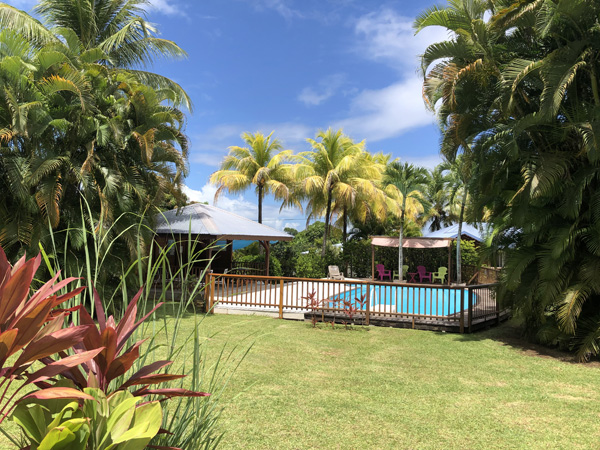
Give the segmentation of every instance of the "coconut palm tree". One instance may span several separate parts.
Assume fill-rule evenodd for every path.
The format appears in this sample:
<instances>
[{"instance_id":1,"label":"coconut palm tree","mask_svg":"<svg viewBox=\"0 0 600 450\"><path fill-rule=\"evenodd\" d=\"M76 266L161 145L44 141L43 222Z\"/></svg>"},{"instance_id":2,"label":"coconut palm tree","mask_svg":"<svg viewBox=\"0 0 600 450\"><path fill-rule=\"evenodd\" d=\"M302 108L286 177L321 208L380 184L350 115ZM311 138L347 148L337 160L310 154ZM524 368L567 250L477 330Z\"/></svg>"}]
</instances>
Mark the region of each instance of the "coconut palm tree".
<instances>
[{"instance_id":1,"label":"coconut palm tree","mask_svg":"<svg viewBox=\"0 0 600 450\"><path fill-rule=\"evenodd\" d=\"M294 167L295 173L294 177L297 182L296 189L296 198L308 201L306 208L309 220L314 217L325 216L325 234L322 247L322 257L325 255L331 219L336 203L339 211L343 211L344 205L348 208L356 204L357 195L364 193L377 194L375 182L381 177L381 171L379 165L374 163L371 158L365 155L364 142L356 143L349 137L343 134L343 129L334 130L330 128L326 131L322 130L318 132L315 139L307 139L313 150L300 153L296 159L297 163Z\"/></svg>"},{"instance_id":2,"label":"coconut palm tree","mask_svg":"<svg viewBox=\"0 0 600 450\"><path fill-rule=\"evenodd\" d=\"M427 170L408 163L403 164L398 161L394 161L386 167L382 180L383 189L388 197L388 207L391 212L399 218L399 239L398 266L401 270L403 263L403 240L405 223L407 219L416 220L417 216L425 211L427 204L424 193L427 185Z\"/></svg>"},{"instance_id":3,"label":"coconut palm tree","mask_svg":"<svg viewBox=\"0 0 600 450\"><path fill-rule=\"evenodd\" d=\"M356 163L361 171L368 171L377 176L368 180L349 172L345 172L345 181L353 190L352 196L335 199L332 205L332 213L337 216L336 225L342 229L342 242L346 243L348 236L348 223L357 224L364 223L370 219L383 222L386 218L386 212L385 195L380 188L380 181L387 162L391 159L391 155L384 155L380 153L373 155L364 150Z\"/></svg>"},{"instance_id":4,"label":"coconut palm tree","mask_svg":"<svg viewBox=\"0 0 600 450\"><path fill-rule=\"evenodd\" d=\"M266 136L260 132L252 133L244 132L241 137L246 143L248 147L229 146L229 153L222 162L220 169L211 175L210 182L218 187L215 196L215 202L225 190L231 193L241 193L253 185L256 189L258 204L258 222L262 223L262 217L263 202L265 194L272 194L278 200L286 202L290 199L291 167L286 162L292 157L293 151L284 149L279 139L272 139L273 132Z\"/></svg>"}]
</instances>

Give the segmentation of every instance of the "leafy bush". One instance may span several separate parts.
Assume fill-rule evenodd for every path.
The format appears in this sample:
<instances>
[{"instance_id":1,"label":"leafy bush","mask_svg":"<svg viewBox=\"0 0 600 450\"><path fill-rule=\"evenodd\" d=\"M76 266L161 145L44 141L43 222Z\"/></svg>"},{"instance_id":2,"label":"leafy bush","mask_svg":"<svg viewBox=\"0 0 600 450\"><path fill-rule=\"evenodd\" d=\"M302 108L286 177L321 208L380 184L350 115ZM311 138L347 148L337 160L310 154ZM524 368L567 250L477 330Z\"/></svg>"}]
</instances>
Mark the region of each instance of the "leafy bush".
<instances>
[{"instance_id":1,"label":"leafy bush","mask_svg":"<svg viewBox=\"0 0 600 450\"><path fill-rule=\"evenodd\" d=\"M480 257L478 249L473 241L461 239L461 261L463 265L478 266L480 261ZM452 253L454 257L453 263L456 259L456 241L454 241L452 245Z\"/></svg>"},{"instance_id":2,"label":"leafy bush","mask_svg":"<svg viewBox=\"0 0 600 450\"><path fill-rule=\"evenodd\" d=\"M88 361L99 353L102 349L94 349L69 356L61 352L70 348L86 336L90 328L88 324L63 328L64 319L72 311L55 308L82 292L82 287L62 295L57 293L76 279L70 278L58 282L59 273L30 296L30 288L41 261L41 256L28 260L23 257L13 266L9 263L3 250L0 247L0 335L0 374L4 379L0 384L4 388L0 397L0 425L12 410L8 406L24 387L32 384L42 388L48 386L47 381L72 367ZM67 390L47 390L46 394L48 398L78 396L77 391ZM60 352L62 357L43 367L31 370L33 363ZM15 381L21 384L10 398L6 398L8 389ZM35 392L16 401L36 397Z\"/></svg>"},{"instance_id":3,"label":"leafy bush","mask_svg":"<svg viewBox=\"0 0 600 450\"><path fill-rule=\"evenodd\" d=\"M234 260L236 264L241 266L254 264L258 264L266 267L265 256L263 255L248 255L238 256L236 255ZM270 257L270 276L283 276L282 266L278 258L271 254Z\"/></svg>"},{"instance_id":4,"label":"leafy bush","mask_svg":"<svg viewBox=\"0 0 600 450\"><path fill-rule=\"evenodd\" d=\"M366 277L371 277L371 240L352 240L344 243L342 258L342 265L346 271L347 276ZM416 270L417 266L422 265L433 271L442 266L448 267L448 248L424 249L404 248L404 264L409 265L409 270ZM375 247L375 264L383 264L388 269L397 271L398 263L398 249L389 247ZM463 266L479 264L479 251L473 241L461 240L461 259ZM451 256L453 268L455 266L456 256L456 244L453 243Z\"/></svg>"},{"instance_id":5,"label":"leafy bush","mask_svg":"<svg viewBox=\"0 0 600 450\"><path fill-rule=\"evenodd\" d=\"M302 254L297 257L295 268L296 276L302 278L322 278L326 276L326 268L324 259L321 256L314 252L310 252L307 254Z\"/></svg>"}]
</instances>

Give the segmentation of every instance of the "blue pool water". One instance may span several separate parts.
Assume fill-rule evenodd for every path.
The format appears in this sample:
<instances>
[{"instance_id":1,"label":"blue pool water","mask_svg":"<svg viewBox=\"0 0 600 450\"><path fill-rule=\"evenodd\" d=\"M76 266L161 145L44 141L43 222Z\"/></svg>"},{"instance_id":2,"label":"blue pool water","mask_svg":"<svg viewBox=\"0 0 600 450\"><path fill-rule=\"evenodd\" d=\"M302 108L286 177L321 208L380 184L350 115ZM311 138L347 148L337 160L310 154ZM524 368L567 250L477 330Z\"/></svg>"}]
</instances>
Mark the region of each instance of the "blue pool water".
<instances>
[{"instance_id":1,"label":"blue pool water","mask_svg":"<svg viewBox=\"0 0 600 450\"><path fill-rule=\"evenodd\" d=\"M395 286L371 286L369 302L372 311L383 310L391 312L414 314L447 316L468 308L468 293L466 289L462 290L462 309L460 305L461 290L437 288ZM344 300L353 300L365 296L366 301L367 286L358 286L356 288L334 296L335 299Z\"/></svg>"}]
</instances>

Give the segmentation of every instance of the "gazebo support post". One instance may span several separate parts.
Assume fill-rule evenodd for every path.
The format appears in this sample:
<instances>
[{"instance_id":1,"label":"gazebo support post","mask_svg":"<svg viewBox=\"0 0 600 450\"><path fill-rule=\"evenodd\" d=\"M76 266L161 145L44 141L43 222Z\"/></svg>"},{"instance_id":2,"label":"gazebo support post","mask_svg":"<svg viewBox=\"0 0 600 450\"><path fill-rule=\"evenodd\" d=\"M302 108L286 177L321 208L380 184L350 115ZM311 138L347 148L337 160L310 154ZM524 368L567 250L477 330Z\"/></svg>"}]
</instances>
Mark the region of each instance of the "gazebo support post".
<instances>
[{"instance_id":1,"label":"gazebo support post","mask_svg":"<svg viewBox=\"0 0 600 450\"><path fill-rule=\"evenodd\" d=\"M212 266L213 252L213 248L211 244L209 243L207 243L208 249L208 264L206 269L206 273L211 273L212 271Z\"/></svg>"},{"instance_id":2,"label":"gazebo support post","mask_svg":"<svg viewBox=\"0 0 600 450\"><path fill-rule=\"evenodd\" d=\"M233 240L226 240L227 248L228 259L229 265L229 270L230 272L233 268L233 244L232 246Z\"/></svg>"},{"instance_id":3,"label":"gazebo support post","mask_svg":"<svg viewBox=\"0 0 600 450\"><path fill-rule=\"evenodd\" d=\"M372 243L371 245L372 252L372 280L375 280L375 247Z\"/></svg>"},{"instance_id":4,"label":"gazebo support post","mask_svg":"<svg viewBox=\"0 0 600 450\"><path fill-rule=\"evenodd\" d=\"M269 241L259 241L259 242L265 250L266 273L266 276L269 276L270 266L270 245Z\"/></svg>"}]
</instances>

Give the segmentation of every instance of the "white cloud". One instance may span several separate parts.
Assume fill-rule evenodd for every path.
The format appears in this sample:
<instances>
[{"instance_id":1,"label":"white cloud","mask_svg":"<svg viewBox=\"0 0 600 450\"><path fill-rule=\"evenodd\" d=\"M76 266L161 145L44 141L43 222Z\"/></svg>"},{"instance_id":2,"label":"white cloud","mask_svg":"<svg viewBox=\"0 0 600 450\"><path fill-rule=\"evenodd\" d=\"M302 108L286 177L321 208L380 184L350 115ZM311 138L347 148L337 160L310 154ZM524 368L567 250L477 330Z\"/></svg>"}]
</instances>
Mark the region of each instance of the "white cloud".
<instances>
[{"instance_id":1,"label":"white cloud","mask_svg":"<svg viewBox=\"0 0 600 450\"><path fill-rule=\"evenodd\" d=\"M432 27L424 29L416 35L413 28L414 19L405 17L388 8L384 8L378 11L370 13L359 18L355 24L355 32L361 39L357 45L356 50L367 59L382 62L403 71L418 69L418 58L430 44L447 39L447 31L441 27Z\"/></svg>"},{"instance_id":2,"label":"white cloud","mask_svg":"<svg viewBox=\"0 0 600 450\"><path fill-rule=\"evenodd\" d=\"M426 110L421 95L422 81L415 77L405 80L379 90L365 90L352 100L350 117L339 121L335 124L335 128L342 127L347 134L357 139L366 139L370 142L383 140L397 136L408 130L433 123L434 119L431 113Z\"/></svg>"},{"instance_id":3,"label":"white cloud","mask_svg":"<svg viewBox=\"0 0 600 450\"><path fill-rule=\"evenodd\" d=\"M336 127L343 127L346 133L357 139L365 138L371 142L395 137L409 130L434 123L433 115L425 108L422 96L423 79L417 75L418 58L430 44L447 39L446 31L438 27L424 30L415 36L412 26L413 19L404 17L389 8L385 8L362 16L354 23L354 30L358 40L354 50L366 59L383 63L400 71L398 82L382 88L362 90L352 101L349 116L336 122Z\"/></svg>"},{"instance_id":4,"label":"white cloud","mask_svg":"<svg viewBox=\"0 0 600 450\"><path fill-rule=\"evenodd\" d=\"M422 157L416 156L406 156L402 157L401 161L410 163L416 166L424 167L428 169L434 169L438 165L443 162L443 158L439 155L434 155L430 156L426 156Z\"/></svg>"},{"instance_id":5,"label":"white cloud","mask_svg":"<svg viewBox=\"0 0 600 450\"><path fill-rule=\"evenodd\" d=\"M290 20L294 18L302 18L303 16L300 11L291 7L290 4L293 3L289 0L247 0L258 10L272 10L276 12L286 19L286 20Z\"/></svg>"},{"instance_id":6,"label":"white cloud","mask_svg":"<svg viewBox=\"0 0 600 450\"><path fill-rule=\"evenodd\" d=\"M316 106L322 103L337 93L337 92L346 82L346 76L343 74L334 74L320 80L317 87L315 88L311 86L304 88L298 96L298 100L305 104L307 106Z\"/></svg>"},{"instance_id":7,"label":"white cloud","mask_svg":"<svg viewBox=\"0 0 600 450\"><path fill-rule=\"evenodd\" d=\"M183 15L184 13L182 9L172 0L150 0L150 10L169 15Z\"/></svg>"},{"instance_id":8,"label":"white cloud","mask_svg":"<svg viewBox=\"0 0 600 450\"><path fill-rule=\"evenodd\" d=\"M243 194L236 197L225 194L221 195L217 203L214 202L214 196L216 192L216 187L207 183L199 190L192 189L187 186L183 186L183 191L191 201L204 202L217 206L222 209L242 216L252 220L257 220L257 202L255 198L248 200ZM267 203L263 205L263 224L282 230L289 226L298 229L300 222L293 221L302 218L302 214L298 209L286 208L279 212L279 206ZM248 192L252 192L250 188Z\"/></svg>"}]
</instances>

